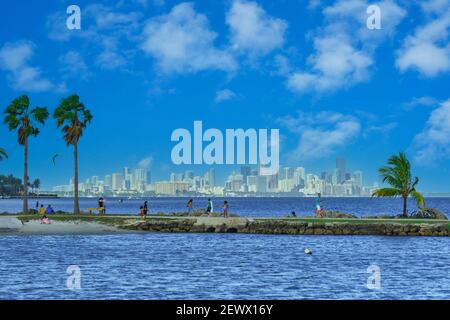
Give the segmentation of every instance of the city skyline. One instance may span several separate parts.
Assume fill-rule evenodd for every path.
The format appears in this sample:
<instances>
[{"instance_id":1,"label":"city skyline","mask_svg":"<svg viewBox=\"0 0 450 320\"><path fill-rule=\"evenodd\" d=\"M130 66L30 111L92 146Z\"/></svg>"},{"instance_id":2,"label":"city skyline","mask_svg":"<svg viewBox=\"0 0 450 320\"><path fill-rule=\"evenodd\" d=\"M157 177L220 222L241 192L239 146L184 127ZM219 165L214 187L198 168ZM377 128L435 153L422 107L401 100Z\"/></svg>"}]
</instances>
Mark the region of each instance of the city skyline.
<instances>
[{"instance_id":1,"label":"city skyline","mask_svg":"<svg viewBox=\"0 0 450 320\"><path fill-rule=\"evenodd\" d=\"M212 166L200 175L192 170L186 170L182 172L171 172L167 179L155 181L151 181L151 171L147 169L124 167L122 171L106 174L102 180L96 175L88 178L79 184L80 192L85 195L94 195L98 196L107 195L112 196L123 195L181 195L185 194L228 195L274 194L311 195L319 193L332 196L370 196L378 186L376 182L371 185L364 184L363 171L359 170L352 170L347 167L346 159L342 157L337 157L335 168L330 171L324 171L319 174L312 173L304 167L290 167L282 166L277 174L267 174L262 171L261 166L241 165L239 171L233 170L223 182L216 179L215 170ZM71 178L69 184L52 187L52 192L68 196L73 192L73 181Z\"/></svg>"}]
</instances>

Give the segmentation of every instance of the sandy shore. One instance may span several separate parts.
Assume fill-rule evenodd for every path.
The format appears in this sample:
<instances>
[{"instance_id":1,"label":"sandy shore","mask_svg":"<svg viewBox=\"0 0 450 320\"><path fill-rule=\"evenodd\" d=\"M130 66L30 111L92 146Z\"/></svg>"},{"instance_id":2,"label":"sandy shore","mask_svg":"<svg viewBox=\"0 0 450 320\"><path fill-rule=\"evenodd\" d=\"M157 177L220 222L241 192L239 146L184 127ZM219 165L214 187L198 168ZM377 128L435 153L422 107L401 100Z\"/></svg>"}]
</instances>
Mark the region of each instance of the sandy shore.
<instances>
[{"instance_id":1,"label":"sandy shore","mask_svg":"<svg viewBox=\"0 0 450 320\"><path fill-rule=\"evenodd\" d=\"M113 226L95 222L73 221L51 221L51 224L42 224L40 220L32 220L25 222L23 222L15 217L0 217L0 234L16 234L30 235L34 234L39 235L46 235L59 234L63 235L72 234L74 235L79 234L90 234L95 235L102 234L125 233L130 233L134 231L120 229Z\"/></svg>"}]
</instances>

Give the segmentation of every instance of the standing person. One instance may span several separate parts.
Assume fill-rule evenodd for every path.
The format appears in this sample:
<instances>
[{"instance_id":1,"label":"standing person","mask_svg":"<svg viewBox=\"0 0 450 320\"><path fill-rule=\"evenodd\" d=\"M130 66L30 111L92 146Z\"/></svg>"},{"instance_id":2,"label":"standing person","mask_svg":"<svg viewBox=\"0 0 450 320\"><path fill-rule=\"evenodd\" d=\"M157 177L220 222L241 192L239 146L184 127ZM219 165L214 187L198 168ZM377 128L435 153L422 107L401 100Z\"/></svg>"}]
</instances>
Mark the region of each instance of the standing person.
<instances>
[{"instance_id":1,"label":"standing person","mask_svg":"<svg viewBox=\"0 0 450 320\"><path fill-rule=\"evenodd\" d=\"M98 201L99 214L100 213L105 213L106 211L105 205L105 201L103 197L100 197Z\"/></svg>"},{"instance_id":2,"label":"standing person","mask_svg":"<svg viewBox=\"0 0 450 320\"><path fill-rule=\"evenodd\" d=\"M139 215L140 215L142 219L145 219L146 216L144 207L142 206L140 207L140 211Z\"/></svg>"},{"instance_id":3,"label":"standing person","mask_svg":"<svg viewBox=\"0 0 450 320\"><path fill-rule=\"evenodd\" d=\"M42 203L39 209L39 214L44 215L45 215L45 209L43 204Z\"/></svg>"},{"instance_id":4,"label":"standing person","mask_svg":"<svg viewBox=\"0 0 450 320\"><path fill-rule=\"evenodd\" d=\"M144 203L144 206L143 206L145 217L147 215L148 211L148 203L147 199Z\"/></svg>"},{"instance_id":5,"label":"standing person","mask_svg":"<svg viewBox=\"0 0 450 320\"><path fill-rule=\"evenodd\" d=\"M213 213L213 204L211 198L208 198L208 202L207 206L206 211L209 215L212 213Z\"/></svg>"},{"instance_id":6,"label":"standing person","mask_svg":"<svg viewBox=\"0 0 450 320\"><path fill-rule=\"evenodd\" d=\"M228 210L229 206L227 201L225 199L223 206L223 210L224 218L228 218Z\"/></svg>"},{"instance_id":7,"label":"standing person","mask_svg":"<svg viewBox=\"0 0 450 320\"><path fill-rule=\"evenodd\" d=\"M37 211L39 208L39 201L37 201L35 206Z\"/></svg>"},{"instance_id":8,"label":"standing person","mask_svg":"<svg viewBox=\"0 0 450 320\"><path fill-rule=\"evenodd\" d=\"M191 213L193 208L193 199L190 199L187 203L188 213Z\"/></svg>"},{"instance_id":9,"label":"standing person","mask_svg":"<svg viewBox=\"0 0 450 320\"><path fill-rule=\"evenodd\" d=\"M322 217L322 202L321 193L317 193L316 202L316 216Z\"/></svg>"}]
</instances>

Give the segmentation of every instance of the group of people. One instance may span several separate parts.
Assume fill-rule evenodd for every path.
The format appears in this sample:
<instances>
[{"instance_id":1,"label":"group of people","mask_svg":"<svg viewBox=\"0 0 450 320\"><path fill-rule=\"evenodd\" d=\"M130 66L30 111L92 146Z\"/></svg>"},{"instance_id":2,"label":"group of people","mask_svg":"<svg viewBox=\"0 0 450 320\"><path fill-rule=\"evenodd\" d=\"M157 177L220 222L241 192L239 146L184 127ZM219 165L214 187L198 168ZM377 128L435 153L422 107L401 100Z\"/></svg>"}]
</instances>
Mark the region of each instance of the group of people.
<instances>
[{"instance_id":1,"label":"group of people","mask_svg":"<svg viewBox=\"0 0 450 320\"><path fill-rule=\"evenodd\" d=\"M208 198L207 206L206 209L206 213L210 215L211 214L213 213L213 203L211 198ZM223 214L226 219L228 217L228 213L229 207L228 201L225 200L222 206L223 210ZM193 209L193 199L190 199L187 203L188 212L190 213Z\"/></svg>"},{"instance_id":2,"label":"group of people","mask_svg":"<svg viewBox=\"0 0 450 320\"><path fill-rule=\"evenodd\" d=\"M148 201L145 201L142 207L141 205L140 208L139 214L143 220L144 219L145 219L149 211ZM208 198L207 206L206 209L206 213L210 216L213 212L213 203L211 198ZM223 214L226 219L228 217L228 213L229 207L228 201L225 200L222 206L223 210ZM193 199L189 199L186 206L189 214L193 211Z\"/></svg>"},{"instance_id":3,"label":"group of people","mask_svg":"<svg viewBox=\"0 0 450 320\"><path fill-rule=\"evenodd\" d=\"M53 214L55 213L54 210L50 204L45 208L43 204L39 204L39 202L36 202L36 210L39 214L43 215L48 214Z\"/></svg>"},{"instance_id":4,"label":"group of people","mask_svg":"<svg viewBox=\"0 0 450 320\"><path fill-rule=\"evenodd\" d=\"M45 218L48 223L49 221L47 215L56 213L50 204L45 208L43 204L36 202L36 208L37 212ZM322 200L321 193L317 193L317 197L315 199L315 206L316 208L315 213L317 217L324 217L325 212L323 208L323 204ZM143 219L148 215L149 209L148 201L146 200L142 206L140 206L140 210L139 214ZM106 212L105 199L101 196L98 201L98 206L99 212L105 214ZM206 212L209 216L213 213L213 202L211 198L208 198L207 203ZM228 218L228 214L229 206L228 201L225 200L222 205L224 218ZM192 198L188 200L186 207L189 213L193 212L193 200ZM296 217L295 210L291 212L292 217Z\"/></svg>"}]
</instances>

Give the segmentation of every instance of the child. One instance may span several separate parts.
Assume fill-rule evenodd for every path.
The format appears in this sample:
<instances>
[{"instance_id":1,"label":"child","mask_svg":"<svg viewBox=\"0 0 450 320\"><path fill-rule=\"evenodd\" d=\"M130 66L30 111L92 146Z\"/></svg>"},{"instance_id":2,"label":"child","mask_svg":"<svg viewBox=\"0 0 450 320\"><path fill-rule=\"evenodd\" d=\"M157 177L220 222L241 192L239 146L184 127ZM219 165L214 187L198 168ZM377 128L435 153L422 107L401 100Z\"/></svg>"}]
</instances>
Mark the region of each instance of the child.
<instances>
[{"instance_id":1,"label":"child","mask_svg":"<svg viewBox=\"0 0 450 320\"><path fill-rule=\"evenodd\" d=\"M140 215L142 219L145 219L146 214L145 211L144 207L142 205L140 208Z\"/></svg>"},{"instance_id":2,"label":"child","mask_svg":"<svg viewBox=\"0 0 450 320\"><path fill-rule=\"evenodd\" d=\"M228 210L229 206L227 201L224 201L223 208L224 218L228 218Z\"/></svg>"},{"instance_id":3,"label":"child","mask_svg":"<svg viewBox=\"0 0 450 320\"><path fill-rule=\"evenodd\" d=\"M43 204L42 203L39 209L39 214L44 215L45 215L45 209Z\"/></svg>"},{"instance_id":4,"label":"child","mask_svg":"<svg viewBox=\"0 0 450 320\"><path fill-rule=\"evenodd\" d=\"M50 224L50 221L46 215L44 215L41 221L41 224L46 224L46 225Z\"/></svg>"}]
</instances>

